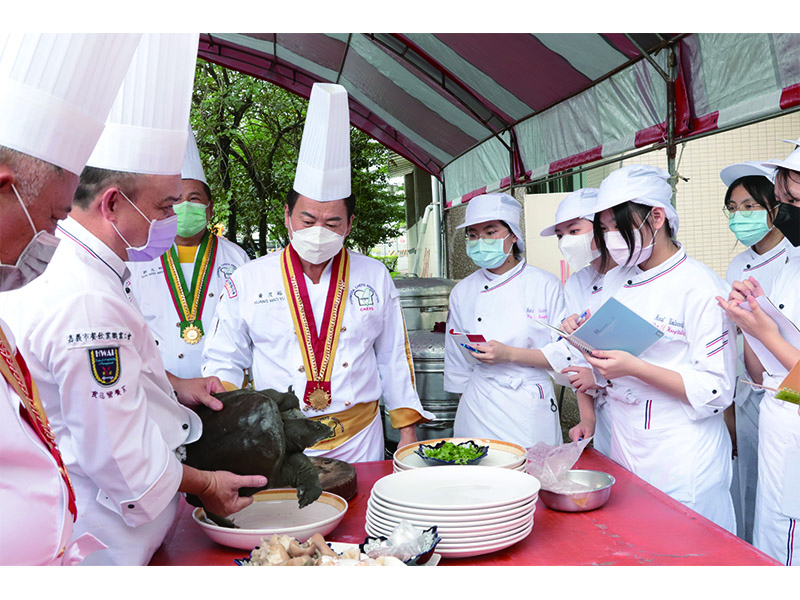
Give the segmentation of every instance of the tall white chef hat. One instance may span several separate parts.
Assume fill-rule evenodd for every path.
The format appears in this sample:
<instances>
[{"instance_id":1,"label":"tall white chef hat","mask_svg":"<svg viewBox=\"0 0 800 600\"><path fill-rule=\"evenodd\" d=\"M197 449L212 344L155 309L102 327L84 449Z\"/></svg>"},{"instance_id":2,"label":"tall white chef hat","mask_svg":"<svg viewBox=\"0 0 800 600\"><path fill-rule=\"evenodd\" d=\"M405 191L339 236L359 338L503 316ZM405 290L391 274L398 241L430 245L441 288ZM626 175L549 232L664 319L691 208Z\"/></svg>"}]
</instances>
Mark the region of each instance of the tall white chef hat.
<instances>
[{"instance_id":1,"label":"tall white chef hat","mask_svg":"<svg viewBox=\"0 0 800 600\"><path fill-rule=\"evenodd\" d=\"M195 137L192 131L189 130L186 146L186 150L181 173L181 179L191 179L201 181L207 185L207 182L199 153Z\"/></svg>"},{"instance_id":2,"label":"tall white chef hat","mask_svg":"<svg viewBox=\"0 0 800 600\"><path fill-rule=\"evenodd\" d=\"M556 212L554 224L544 229L540 232L540 236L551 236L556 234L555 230L558 225L572 220L577 218L581 218L593 221L598 192L598 188L583 188L570 193L560 202Z\"/></svg>"},{"instance_id":3,"label":"tall white chef hat","mask_svg":"<svg viewBox=\"0 0 800 600\"><path fill-rule=\"evenodd\" d=\"M677 234L679 223L678 215L671 202L673 191L669 181L669 174L663 169L648 165L628 165L613 172L604 179L599 187L597 202L595 209L596 214L613 207L629 201L648 206L663 208L673 234Z\"/></svg>"},{"instance_id":4,"label":"tall white chef hat","mask_svg":"<svg viewBox=\"0 0 800 600\"><path fill-rule=\"evenodd\" d=\"M781 140L784 142L791 144L795 146L794 150L783 160L772 160L761 163L767 167L777 168L779 167L800 172L800 138L797 140Z\"/></svg>"},{"instance_id":5,"label":"tall white chef hat","mask_svg":"<svg viewBox=\"0 0 800 600\"><path fill-rule=\"evenodd\" d=\"M761 176L767 178L769 181L774 183L775 173L775 167L758 161L747 161L730 165L722 169L720 173L721 178L726 187L730 187L733 182L745 176Z\"/></svg>"},{"instance_id":6,"label":"tall white chef hat","mask_svg":"<svg viewBox=\"0 0 800 600\"><path fill-rule=\"evenodd\" d=\"M4 34L0 36L0 145L34 157L80 175L103 130L106 119L142 34Z\"/></svg>"},{"instance_id":7,"label":"tall white chef hat","mask_svg":"<svg viewBox=\"0 0 800 600\"><path fill-rule=\"evenodd\" d=\"M301 195L317 201L331 201L347 198L351 193L350 142L349 129L349 108L347 92L343 86L336 84L315 83L312 88L303 133L293 189Z\"/></svg>"},{"instance_id":8,"label":"tall white chef hat","mask_svg":"<svg viewBox=\"0 0 800 600\"><path fill-rule=\"evenodd\" d=\"M186 148L190 107L199 38L199 34L144 34L113 105L103 133L87 164L94 167L127 172L147 174L180 174Z\"/></svg>"},{"instance_id":9,"label":"tall white chef hat","mask_svg":"<svg viewBox=\"0 0 800 600\"><path fill-rule=\"evenodd\" d=\"M517 244L520 251L524 250L524 239L520 225L522 210L521 204L509 194L501 193L478 195L468 202L464 222L455 229L460 229L481 223L497 220L505 222L517 239Z\"/></svg>"}]
</instances>

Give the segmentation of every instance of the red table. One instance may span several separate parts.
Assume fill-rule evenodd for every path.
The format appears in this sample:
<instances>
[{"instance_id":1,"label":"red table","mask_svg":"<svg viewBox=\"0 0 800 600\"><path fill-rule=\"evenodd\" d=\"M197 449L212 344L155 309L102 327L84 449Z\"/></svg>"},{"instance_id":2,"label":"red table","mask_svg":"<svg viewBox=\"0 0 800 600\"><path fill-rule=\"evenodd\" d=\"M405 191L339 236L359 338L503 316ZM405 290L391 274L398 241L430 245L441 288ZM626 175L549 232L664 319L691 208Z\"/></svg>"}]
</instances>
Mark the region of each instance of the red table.
<instances>
[{"instance_id":1,"label":"red table","mask_svg":"<svg viewBox=\"0 0 800 600\"><path fill-rule=\"evenodd\" d=\"M607 504L598 510L581 513L562 513L548 509L540 500L537 505L533 530L526 539L504 550L481 556L457 559L442 559L440 565L777 565L772 558L679 503L592 449L586 449L575 468L600 470L611 474L617 479ZM209 539L191 519L193 508L184 502L164 542L151 560L150 565L233 565L233 559L246 556L249 552L219 545ZM342 522L326 539L340 542L361 543L366 535L364 527L367 500L374 482L392 472L392 461L356 464L359 492L349 503L349 508Z\"/></svg>"}]
</instances>

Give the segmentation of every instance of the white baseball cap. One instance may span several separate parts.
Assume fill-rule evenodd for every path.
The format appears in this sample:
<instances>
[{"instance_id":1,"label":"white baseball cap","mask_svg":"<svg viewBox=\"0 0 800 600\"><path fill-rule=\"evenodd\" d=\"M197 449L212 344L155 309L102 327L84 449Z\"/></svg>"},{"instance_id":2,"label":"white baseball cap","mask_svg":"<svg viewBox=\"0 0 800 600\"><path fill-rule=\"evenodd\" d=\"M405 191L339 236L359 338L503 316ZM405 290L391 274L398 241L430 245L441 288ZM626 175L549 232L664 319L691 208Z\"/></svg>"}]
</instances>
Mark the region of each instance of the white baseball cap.
<instances>
[{"instance_id":1,"label":"white baseball cap","mask_svg":"<svg viewBox=\"0 0 800 600\"><path fill-rule=\"evenodd\" d=\"M800 139L796 140L787 140L785 139L781 141L794 145L795 149L783 160L770 160L762 163L765 167L782 168L800 172Z\"/></svg>"},{"instance_id":2,"label":"white baseball cap","mask_svg":"<svg viewBox=\"0 0 800 600\"><path fill-rule=\"evenodd\" d=\"M142 34L16 34L2 33L0 37L0 145L7 147L80 175L104 128L105 122Z\"/></svg>"},{"instance_id":3,"label":"white baseball cap","mask_svg":"<svg viewBox=\"0 0 800 600\"><path fill-rule=\"evenodd\" d=\"M199 39L199 34L144 34L140 42L107 120L105 129L87 164L93 167L133 173L173 175L180 175L186 150L190 109Z\"/></svg>"},{"instance_id":4,"label":"white baseball cap","mask_svg":"<svg viewBox=\"0 0 800 600\"><path fill-rule=\"evenodd\" d=\"M775 167L769 166L765 163L757 161L744 161L746 162L732 164L727 166L721 170L720 176L726 187L730 187L733 182L745 176L759 176L766 177L769 181L774 183L775 173Z\"/></svg>"},{"instance_id":5,"label":"white baseball cap","mask_svg":"<svg viewBox=\"0 0 800 600\"><path fill-rule=\"evenodd\" d=\"M520 251L524 250L524 241L520 225L522 206L518 201L508 194L501 193L485 194L474 197L468 202L464 222L455 229L460 229L481 223L497 220L505 222L516 237Z\"/></svg>"},{"instance_id":6,"label":"white baseball cap","mask_svg":"<svg viewBox=\"0 0 800 600\"><path fill-rule=\"evenodd\" d=\"M340 200L351 195L350 137L349 104L346 88L338 84L316 83L312 87L293 186L296 192L313 200L322 202Z\"/></svg>"},{"instance_id":7,"label":"white baseball cap","mask_svg":"<svg viewBox=\"0 0 800 600\"><path fill-rule=\"evenodd\" d=\"M673 191L669 181L669 174L661 168L648 165L628 165L613 172L604 179L599 188L597 202L595 209L596 214L613 207L629 201L647 206L663 208L673 234L677 234L679 223L678 215L671 203Z\"/></svg>"},{"instance_id":8,"label":"white baseball cap","mask_svg":"<svg viewBox=\"0 0 800 600\"><path fill-rule=\"evenodd\" d=\"M594 220L595 207L597 200L598 188L583 188L570 193L560 202L556 212L554 224L545 228L540 232L540 236L551 236L556 234L555 230L558 225L572 220L578 218L586 219L590 221Z\"/></svg>"}]
</instances>

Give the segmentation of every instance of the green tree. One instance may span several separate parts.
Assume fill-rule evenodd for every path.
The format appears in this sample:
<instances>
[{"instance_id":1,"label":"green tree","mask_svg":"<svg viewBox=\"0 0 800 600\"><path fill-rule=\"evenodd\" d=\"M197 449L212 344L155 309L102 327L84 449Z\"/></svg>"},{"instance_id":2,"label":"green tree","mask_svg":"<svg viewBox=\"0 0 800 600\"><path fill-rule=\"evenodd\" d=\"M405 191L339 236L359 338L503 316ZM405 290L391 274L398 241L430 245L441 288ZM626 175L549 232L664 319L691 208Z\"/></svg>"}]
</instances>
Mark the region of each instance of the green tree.
<instances>
[{"instance_id":1,"label":"green tree","mask_svg":"<svg viewBox=\"0 0 800 600\"><path fill-rule=\"evenodd\" d=\"M253 256L264 255L269 249L288 244L288 233L284 225L284 199L293 182L308 101L275 85L199 59L197 65L191 117L207 179L215 200L215 223L225 223L226 237L238 242ZM362 132L351 128L351 162L353 170L352 188L356 198L356 217L347 245L365 253L373 246L400 235L404 218L403 197L390 192L387 173L388 149Z\"/></svg>"}]
</instances>

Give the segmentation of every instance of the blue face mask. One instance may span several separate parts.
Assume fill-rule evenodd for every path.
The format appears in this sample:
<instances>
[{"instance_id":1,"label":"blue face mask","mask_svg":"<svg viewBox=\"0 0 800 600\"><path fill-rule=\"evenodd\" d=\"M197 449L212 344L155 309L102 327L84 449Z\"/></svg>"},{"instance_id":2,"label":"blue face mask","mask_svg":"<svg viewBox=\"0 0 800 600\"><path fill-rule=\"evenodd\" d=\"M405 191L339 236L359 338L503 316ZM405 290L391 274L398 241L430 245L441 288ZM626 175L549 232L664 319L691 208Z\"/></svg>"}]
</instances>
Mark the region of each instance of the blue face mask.
<instances>
[{"instance_id":1,"label":"blue face mask","mask_svg":"<svg viewBox=\"0 0 800 600\"><path fill-rule=\"evenodd\" d=\"M749 247L760 241L769 232L770 228L767 223L768 210L752 211L745 213L738 211L734 212L732 217L729 221L729 227L739 241L744 245Z\"/></svg>"},{"instance_id":2,"label":"blue face mask","mask_svg":"<svg viewBox=\"0 0 800 600\"><path fill-rule=\"evenodd\" d=\"M499 267L506 259L510 253L504 252L504 242L510 234L501 239L485 239L467 240L466 245L466 250L467 254L478 267L489 269Z\"/></svg>"}]
</instances>

